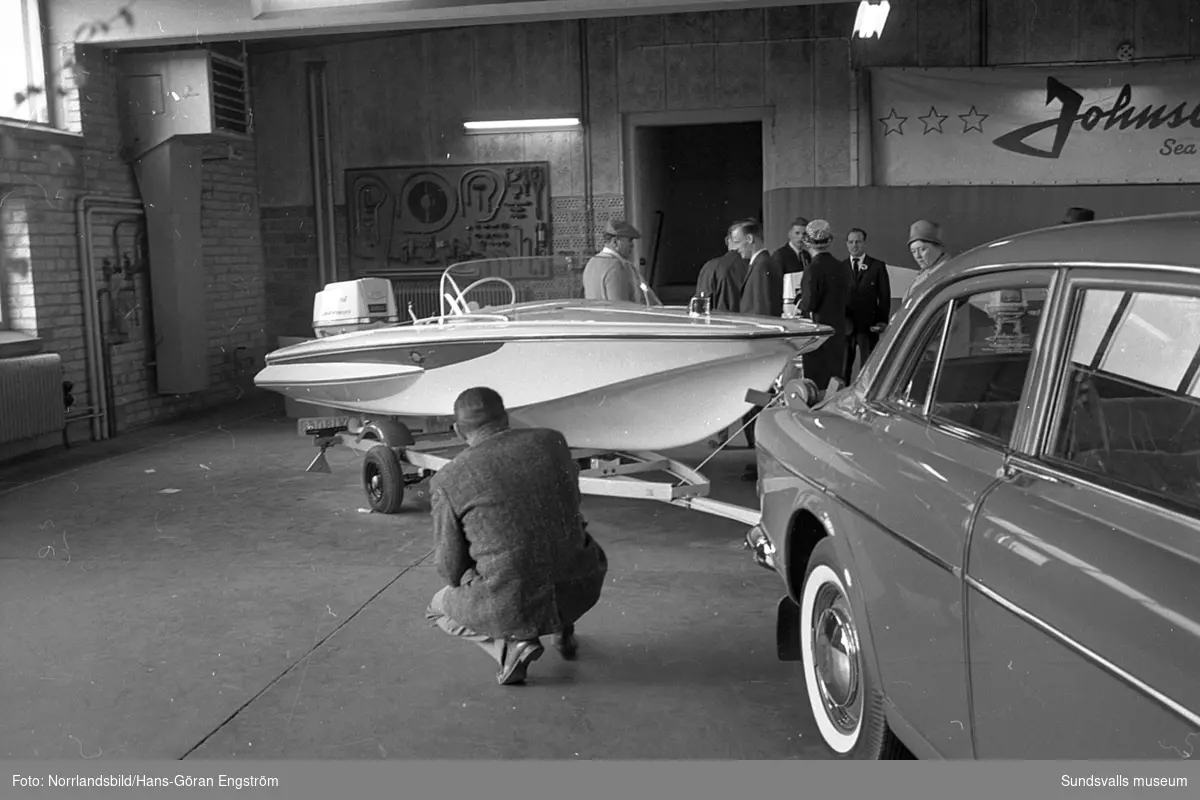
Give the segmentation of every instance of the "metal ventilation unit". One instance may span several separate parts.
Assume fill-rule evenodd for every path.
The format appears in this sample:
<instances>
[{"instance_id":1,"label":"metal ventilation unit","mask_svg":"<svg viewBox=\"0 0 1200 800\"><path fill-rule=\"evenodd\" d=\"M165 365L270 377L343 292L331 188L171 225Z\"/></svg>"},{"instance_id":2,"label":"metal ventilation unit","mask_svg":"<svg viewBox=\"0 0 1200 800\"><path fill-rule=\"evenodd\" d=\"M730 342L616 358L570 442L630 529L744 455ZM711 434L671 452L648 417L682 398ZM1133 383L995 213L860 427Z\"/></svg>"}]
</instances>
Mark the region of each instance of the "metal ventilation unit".
<instances>
[{"instance_id":1,"label":"metal ventilation unit","mask_svg":"<svg viewBox=\"0 0 1200 800\"><path fill-rule=\"evenodd\" d=\"M123 143L126 157L132 160L172 138L179 136L206 141L217 139L248 139L252 134L252 113L249 103L249 78L244 43L213 43L198 47L128 51L117 56L122 116Z\"/></svg>"}]
</instances>

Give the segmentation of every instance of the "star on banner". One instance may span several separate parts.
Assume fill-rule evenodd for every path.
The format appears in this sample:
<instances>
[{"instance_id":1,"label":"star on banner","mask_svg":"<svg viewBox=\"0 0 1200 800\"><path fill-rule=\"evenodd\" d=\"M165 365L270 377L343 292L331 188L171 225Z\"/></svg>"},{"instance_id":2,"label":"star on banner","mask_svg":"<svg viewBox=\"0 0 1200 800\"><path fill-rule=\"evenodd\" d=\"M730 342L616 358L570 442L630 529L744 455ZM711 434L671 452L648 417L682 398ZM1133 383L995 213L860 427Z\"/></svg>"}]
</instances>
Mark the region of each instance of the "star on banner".
<instances>
[{"instance_id":1,"label":"star on banner","mask_svg":"<svg viewBox=\"0 0 1200 800\"><path fill-rule=\"evenodd\" d=\"M917 118L924 123L925 127L924 134L927 134L933 131L943 134L942 126L948 116L938 114L935 108L931 107L929 113L923 117Z\"/></svg>"},{"instance_id":2,"label":"star on banner","mask_svg":"<svg viewBox=\"0 0 1200 800\"><path fill-rule=\"evenodd\" d=\"M894 108L892 108L889 115L878 120L885 126L885 136L893 132L903 135L902 127L908 118L900 116L897 114Z\"/></svg>"},{"instance_id":3,"label":"star on banner","mask_svg":"<svg viewBox=\"0 0 1200 800\"><path fill-rule=\"evenodd\" d=\"M964 127L963 132L964 134L972 130L976 130L983 133L982 122L990 115L977 113L975 106L971 106L969 114L957 115L964 121Z\"/></svg>"}]
</instances>

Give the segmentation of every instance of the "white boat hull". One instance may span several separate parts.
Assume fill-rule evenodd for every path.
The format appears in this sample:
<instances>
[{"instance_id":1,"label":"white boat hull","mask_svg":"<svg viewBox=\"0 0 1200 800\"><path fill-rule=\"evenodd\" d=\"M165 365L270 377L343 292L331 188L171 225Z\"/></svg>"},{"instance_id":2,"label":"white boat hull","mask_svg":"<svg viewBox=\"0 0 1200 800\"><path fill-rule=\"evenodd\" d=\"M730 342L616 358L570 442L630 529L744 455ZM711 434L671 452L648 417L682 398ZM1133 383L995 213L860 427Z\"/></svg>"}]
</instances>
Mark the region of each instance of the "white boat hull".
<instances>
[{"instance_id":1,"label":"white boat hull","mask_svg":"<svg viewBox=\"0 0 1200 800\"><path fill-rule=\"evenodd\" d=\"M462 322L398 327L317 340L272 353L255 384L301 402L368 416L451 417L455 399L468 387L487 386L500 392L514 425L559 429L574 448L622 451L667 450L701 441L735 424L751 407L745 398L747 390L766 390L794 357L821 344L825 338L811 323L787 323L758 318L724 317L698 321L678 312L605 305L561 308L532 304L511 309L518 322Z\"/></svg>"}]
</instances>

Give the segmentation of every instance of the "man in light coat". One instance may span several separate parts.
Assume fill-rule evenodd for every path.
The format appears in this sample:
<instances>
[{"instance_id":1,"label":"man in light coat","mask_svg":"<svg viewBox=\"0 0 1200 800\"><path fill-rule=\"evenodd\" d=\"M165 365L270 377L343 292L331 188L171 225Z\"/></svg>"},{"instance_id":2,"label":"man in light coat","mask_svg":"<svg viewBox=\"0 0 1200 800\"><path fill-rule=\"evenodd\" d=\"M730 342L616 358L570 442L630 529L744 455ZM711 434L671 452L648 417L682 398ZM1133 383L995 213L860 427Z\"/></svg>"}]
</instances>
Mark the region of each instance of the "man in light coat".
<instances>
[{"instance_id":1,"label":"man in light coat","mask_svg":"<svg viewBox=\"0 0 1200 800\"><path fill-rule=\"evenodd\" d=\"M494 390L480 386L461 392L454 405L456 431L469 445L433 477L430 485L436 546L435 564L447 585L433 597L425 616L448 634L476 642L498 663L497 681L502 685L524 683L528 666L545 652L539 637L552 634L560 654L568 660L576 657L575 623L598 602L608 569L606 554L589 533L580 509L579 469L561 432L547 429L511 429L502 399Z\"/></svg>"},{"instance_id":2,"label":"man in light coat","mask_svg":"<svg viewBox=\"0 0 1200 800\"><path fill-rule=\"evenodd\" d=\"M604 231L605 244L601 251L590 259L584 268L583 281L585 299L631 302L646 304L658 304L657 299L632 261L633 243L641 234L634 226L623 220L611 220Z\"/></svg>"}]
</instances>

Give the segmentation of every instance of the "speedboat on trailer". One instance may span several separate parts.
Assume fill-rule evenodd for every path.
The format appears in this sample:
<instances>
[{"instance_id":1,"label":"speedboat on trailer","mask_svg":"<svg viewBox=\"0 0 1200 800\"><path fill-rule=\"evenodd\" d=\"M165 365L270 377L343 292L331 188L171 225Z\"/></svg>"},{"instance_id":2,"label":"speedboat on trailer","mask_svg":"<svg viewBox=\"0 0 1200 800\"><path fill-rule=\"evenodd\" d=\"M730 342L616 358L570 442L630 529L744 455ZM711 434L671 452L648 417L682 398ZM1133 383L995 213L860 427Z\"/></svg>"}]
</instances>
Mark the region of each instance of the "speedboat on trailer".
<instances>
[{"instance_id":1,"label":"speedboat on trailer","mask_svg":"<svg viewBox=\"0 0 1200 800\"><path fill-rule=\"evenodd\" d=\"M747 390L766 390L795 358L818 347L832 334L832 329L804 320L717 313L697 314L686 308L584 300L518 302L515 288L504 278L482 278L462 291L452 279L453 266L442 275L441 315L326 336L270 352L254 384L300 402L342 410L365 417L452 418L454 399L469 386L489 386L502 395L513 425L561 430L571 447L616 451L668 450L699 442L733 425L748 411ZM501 282L512 292L510 304L483 309L466 299L472 290L487 282Z\"/></svg>"}]
</instances>

